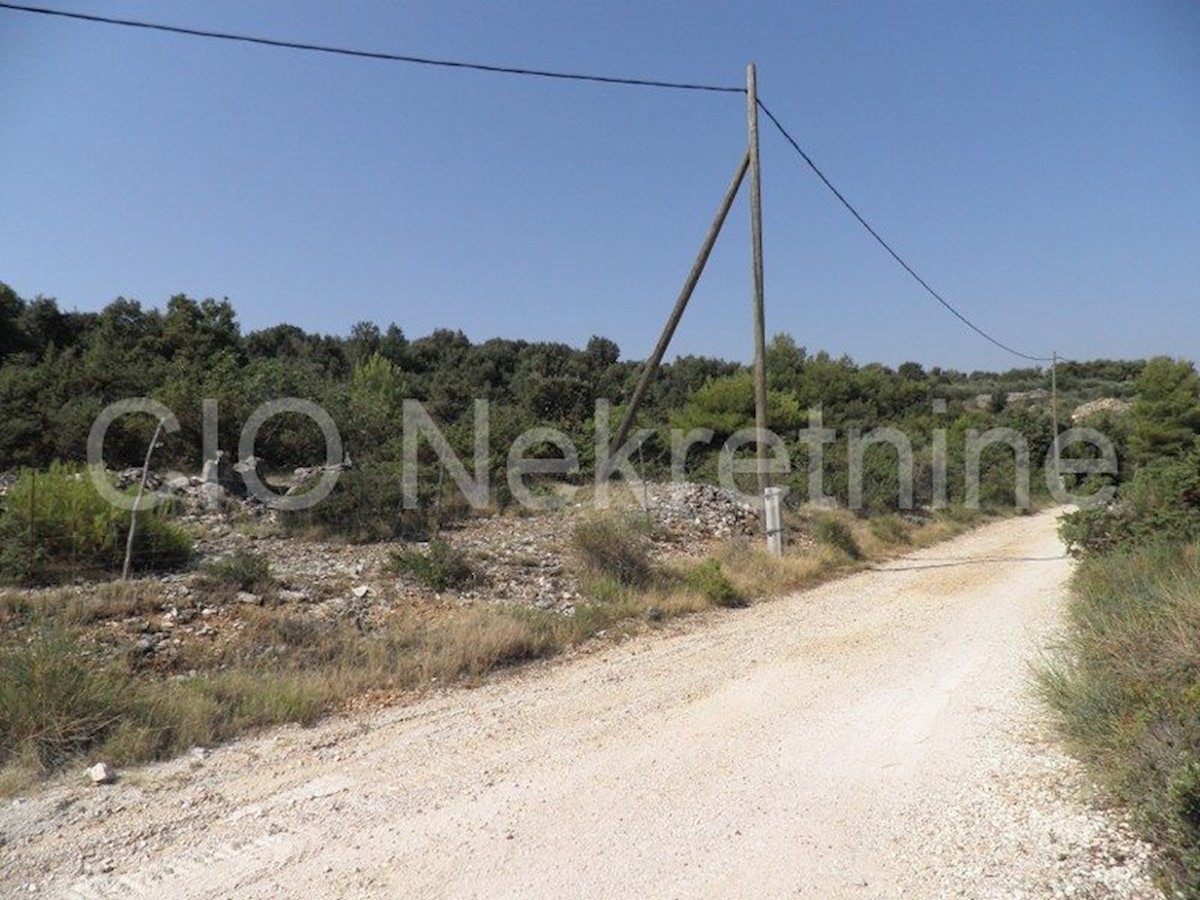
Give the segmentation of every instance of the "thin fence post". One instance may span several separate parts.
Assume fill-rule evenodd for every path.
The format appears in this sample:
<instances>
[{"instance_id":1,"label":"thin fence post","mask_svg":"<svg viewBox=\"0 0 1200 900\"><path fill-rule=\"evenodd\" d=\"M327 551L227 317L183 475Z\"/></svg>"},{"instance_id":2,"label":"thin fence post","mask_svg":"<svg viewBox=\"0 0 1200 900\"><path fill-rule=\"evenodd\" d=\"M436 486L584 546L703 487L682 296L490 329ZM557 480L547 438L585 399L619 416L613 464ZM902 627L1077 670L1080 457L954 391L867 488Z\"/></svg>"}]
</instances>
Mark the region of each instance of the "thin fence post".
<instances>
[{"instance_id":1,"label":"thin fence post","mask_svg":"<svg viewBox=\"0 0 1200 900\"><path fill-rule=\"evenodd\" d=\"M652 518L643 450L644 441L638 443L638 448L640 475L642 486L642 504L647 520L648 525L652 525Z\"/></svg>"},{"instance_id":2,"label":"thin fence post","mask_svg":"<svg viewBox=\"0 0 1200 900\"><path fill-rule=\"evenodd\" d=\"M36 469L30 469L28 525L28 568L29 578L33 578L36 561L36 532L35 523L36 501L36 481L37 473Z\"/></svg>"},{"instance_id":3,"label":"thin fence post","mask_svg":"<svg viewBox=\"0 0 1200 900\"><path fill-rule=\"evenodd\" d=\"M153 451L164 425L164 420L160 419L150 441L144 461L139 488L131 512L130 525L126 545L126 550L121 579L123 582L128 580L135 535L138 508L146 487L150 462Z\"/></svg>"}]
</instances>

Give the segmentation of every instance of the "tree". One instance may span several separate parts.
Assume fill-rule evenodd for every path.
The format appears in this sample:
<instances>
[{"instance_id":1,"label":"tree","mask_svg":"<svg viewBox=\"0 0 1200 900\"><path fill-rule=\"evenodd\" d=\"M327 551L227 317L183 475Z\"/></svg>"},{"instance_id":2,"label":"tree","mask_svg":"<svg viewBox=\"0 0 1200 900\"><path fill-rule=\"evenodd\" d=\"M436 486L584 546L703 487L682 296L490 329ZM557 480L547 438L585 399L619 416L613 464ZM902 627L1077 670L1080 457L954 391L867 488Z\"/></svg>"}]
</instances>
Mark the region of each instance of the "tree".
<instances>
[{"instance_id":1,"label":"tree","mask_svg":"<svg viewBox=\"0 0 1200 900\"><path fill-rule=\"evenodd\" d=\"M20 314L18 322L19 328L24 334L25 349L31 350L36 354L40 354L51 345L62 348L73 342L73 336L66 317L58 308L57 301L52 298L38 296L25 305Z\"/></svg>"},{"instance_id":2,"label":"tree","mask_svg":"<svg viewBox=\"0 0 1200 900\"><path fill-rule=\"evenodd\" d=\"M348 355L351 361L356 367L364 364L375 354L380 353L382 337L379 327L375 323L368 321L359 321L353 325L348 342Z\"/></svg>"},{"instance_id":3,"label":"tree","mask_svg":"<svg viewBox=\"0 0 1200 900\"><path fill-rule=\"evenodd\" d=\"M1180 455L1189 449L1200 430L1200 378L1191 362L1162 357L1149 360L1138 379L1137 393L1132 409L1132 422L1129 445L1132 456L1139 465L1159 457Z\"/></svg>"},{"instance_id":4,"label":"tree","mask_svg":"<svg viewBox=\"0 0 1200 900\"><path fill-rule=\"evenodd\" d=\"M20 317L25 308L25 302L6 284L0 281L0 361L11 354L27 348L27 339L19 324Z\"/></svg>"},{"instance_id":5,"label":"tree","mask_svg":"<svg viewBox=\"0 0 1200 900\"><path fill-rule=\"evenodd\" d=\"M379 455L390 439L398 436L401 429L403 401L408 394L404 377L387 358L376 352L355 368L351 377L348 394L349 406L349 432L346 437L353 446L357 454L365 458Z\"/></svg>"},{"instance_id":6,"label":"tree","mask_svg":"<svg viewBox=\"0 0 1200 900\"><path fill-rule=\"evenodd\" d=\"M806 349L799 347L791 336L785 333L775 334L766 348L765 357L766 374L769 387L777 390L798 391L806 358Z\"/></svg>"},{"instance_id":7,"label":"tree","mask_svg":"<svg viewBox=\"0 0 1200 900\"><path fill-rule=\"evenodd\" d=\"M592 336L589 340L584 351L589 365L597 374L603 373L608 367L617 363L620 353L618 345L612 340L599 336Z\"/></svg>"},{"instance_id":8,"label":"tree","mask_svg":"<svg viewBox=\"0 0 1200 900\"><path fill-rule=\"evenodd\" d=\"M164 354L172 358L185 357L188 363L194 366L203 366L217 354L241 349L240 331L234 311L228 300L216 301L210 298L198 303L185 295L179 294L170 298L162 324Z\"/></svg>"},{"instance_id":9,"label":"tree","mask_svg":"<svg viewBox=\"0 0 1200 900\"><path fill-rule=\"evenodd\" d=\"M695 428L708 428L714 432L714 445L718 440L722 442L738 430L755 428L755 402L752 372L744 369L733 375L714 379L694 392L685 407L670 418L672 427L688 431ZM769 429L780 435L788 434L800 426L803 421L801 409L794 394L769 389L767 397L767 424Z\"/></svg>"}]
</instances>

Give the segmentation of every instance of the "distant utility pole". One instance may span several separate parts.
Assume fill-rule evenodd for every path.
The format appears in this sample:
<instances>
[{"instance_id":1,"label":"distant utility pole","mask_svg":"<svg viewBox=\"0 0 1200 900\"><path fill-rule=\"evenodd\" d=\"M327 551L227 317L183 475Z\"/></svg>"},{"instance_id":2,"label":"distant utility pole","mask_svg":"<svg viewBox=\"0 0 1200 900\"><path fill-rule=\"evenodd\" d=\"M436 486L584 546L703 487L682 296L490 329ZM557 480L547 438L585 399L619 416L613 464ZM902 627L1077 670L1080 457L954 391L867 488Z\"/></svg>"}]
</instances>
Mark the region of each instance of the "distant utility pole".
<instances>
[{"instance_id":1,"label":"distant utility pole","mask_svg":"<svg viewBox=\"0 0 1200 900\"><path fill-rule=\"evenodd\" d=\"M1062 491L1062 484L1060 468L1060 453L1058 419L1058 400L1056 379L1057 357L1057 352L1053 349L1051 361L1052 405L1053 453L1053 462L1055 482L1059 490Z\"/></svg>"},{"instance_id":2,"label":"distant utility pole","mask_svg":"<svg viewBox=\"0 0 1200 900\"><path fill-rule=\"evenodd\" d=\"M751 63L747 68L748 151L750 171L750 198L753 288L753 321L755 348L754 365L756 440L756 464L759 496L761 500L768 485L766 461L767 397L765 359L765 341L761 193L761 174L759 153L758 108L755 64Z\"/></svg>"}]
</instances>

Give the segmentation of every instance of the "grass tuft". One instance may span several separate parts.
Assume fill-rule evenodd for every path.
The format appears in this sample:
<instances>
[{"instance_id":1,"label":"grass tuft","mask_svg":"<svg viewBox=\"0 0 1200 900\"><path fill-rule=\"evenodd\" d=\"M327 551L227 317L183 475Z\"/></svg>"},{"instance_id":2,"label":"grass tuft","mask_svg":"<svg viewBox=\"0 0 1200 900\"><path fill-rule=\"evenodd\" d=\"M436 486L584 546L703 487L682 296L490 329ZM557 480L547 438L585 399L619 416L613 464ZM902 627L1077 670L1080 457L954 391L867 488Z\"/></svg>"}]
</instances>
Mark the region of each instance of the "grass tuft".
<instances>
[{"instance_id":1,"label":"grass tuft","mask_svg":"<svg viewBox=\"0 0 1200 900\"><path fill-rule=\"evenodd\" d=\"M641 520L628 516L607 516L584 519L576 525L571 535L573 548L585 570L593 576L607 576L623 587L646 588L652 583L654 576L645 524Z\"/></svg>"},{"instance_id":2,"label":"grass tuft","mask_svg":"<svg viewBox=\"0 0 1200 900\"><path fill-rule=\"evenodd\" d=\"M735 587L722 569L720 561L714 558L709 558L689 569L684 575L683 582L686 588L699 594L715 605L728 608L739 608L747 605L746 597Z\"/></svg>"},{"instance_id":3,"label":"grass tuft","mask_svg":"<svg viewBox=\"0 0 1200 900\"><path fill-rule=\"evenodd\" d=\"M862 552L855 538L850 525L840 516L834 513L814 513L811 522L811 535L819 543L840 551L851 560L859 560L862 556Z\"/></svg>"},{"instance_id":4,"label":"grass tuft","mask_svg":"<svg viewBox=\"0 0 1200 900\"><path fill-rule=\"evenodd\" d=\"M479 577L466 553L443 540L433 540L425 552L410 548L403 548L393 552L391 556L391 569L396 572L413 576L421 583L435 591L439 591L466 586L478 581Z\"/></svg>"},{"instance_id":5,"label":"grass tuft","mask_svg":"<svg viewBox=\"0 0 1200 900\"><path fill-rule=\"evenodd\" d=\"M14 760L41 771L49 771L93 746L122 719L128 709L128 678L112 664L99 663L90 658L71 632L59 625L48 625L26 642L0 649L0 760Z\"/></svg>"},{"instance_id":6,"label":"grass tuft","mask_svg":"<svg viewBox=\"0 0 1200 900\"><path fill-rule=\"evenodd\" d=\"M227 556L207 563L201 569L202 576L208 580L244 591L263 591L273 586L274 580L271 574L268 560L260 554L245 550L239 550Z\"/></svg>"}]
</instances>

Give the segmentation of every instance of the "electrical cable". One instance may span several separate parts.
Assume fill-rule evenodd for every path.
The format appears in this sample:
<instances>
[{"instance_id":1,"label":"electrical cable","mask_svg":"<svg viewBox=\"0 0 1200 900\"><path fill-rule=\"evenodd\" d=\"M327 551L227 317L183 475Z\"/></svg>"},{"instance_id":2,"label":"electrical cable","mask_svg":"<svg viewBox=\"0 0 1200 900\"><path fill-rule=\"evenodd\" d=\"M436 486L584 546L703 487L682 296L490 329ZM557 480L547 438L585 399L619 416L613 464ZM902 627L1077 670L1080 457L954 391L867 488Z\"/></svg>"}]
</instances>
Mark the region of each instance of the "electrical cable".
<instances>
[{"instance_id":1,"label":"electrical cable","mask_svg":"<svg viewBox=\"0 0 1200 900\"><path fill-rule=\"evenodd\" d=\"M1052 358L1038 356L1022 352L997 339L970 320L939 293L877 232L822 171L765 104L759 99L758 106L801 158L848 211L906 272L929 294L970 329L996 346L1017 357L1036 362L1051 362Z\"/></svg>"},{"instance_id":2,"label":"electrical cable","mask_svg":"<svg viewBox=\"0 0 1200 900\"><path fill-rule=\"evenodd\" d=\"M744 94L746 88L705 84L532 69L345 48L162 24L145 21L110 17L0 1L0 8L16 11L88 22L141 29L204 38L392 62L541 78L676 90Z\"/></svg>"}]
</instances>

